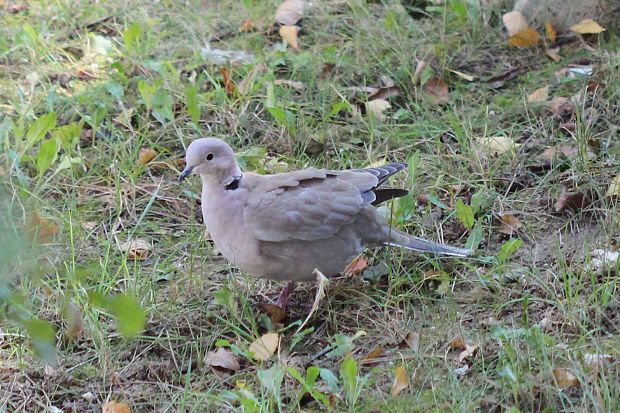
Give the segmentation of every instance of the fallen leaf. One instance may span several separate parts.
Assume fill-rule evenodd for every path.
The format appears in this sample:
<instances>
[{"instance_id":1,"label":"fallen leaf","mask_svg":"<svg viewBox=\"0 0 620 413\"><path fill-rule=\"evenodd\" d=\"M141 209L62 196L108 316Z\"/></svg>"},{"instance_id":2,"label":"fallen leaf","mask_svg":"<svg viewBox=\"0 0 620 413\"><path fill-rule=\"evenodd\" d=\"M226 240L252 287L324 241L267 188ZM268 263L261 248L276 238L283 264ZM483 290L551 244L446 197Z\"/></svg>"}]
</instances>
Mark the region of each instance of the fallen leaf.
<instances>
[{"instance_id":1,"label":"fallen leaf","mask_svg":"<svg viewBox=\"0 0 620 413\"><path fill-rule=\"evenodd\" d=\"M235 94L237 89L236 86L232 80L231 80L229 71L226 68L222 67L220 69L220 73L222 76L225 89L228 95L231 96Z\"/></svg>"},{"instance_id":2,"label":"fallen leaf","mask_svg":"<svg viewBox=\"0 0 620 413\"><path fill-rule=\"evenodd\" d=\"M507 30L509 36L513 36L529 27L528 23L526 19L520 11L514 11L506 13L502 16L503 23Z\"/></svg>"},{"instance_id":3,"label":"fallen leaf","mask_svg":"<svg viewBox=\"0 0 620 413\"><path fill-rule=\"evenodd\" d=\"M522 224L518 218L513 215L509 214L503 214L499 216L500 224L499 231L504 234L511 235L519 230L522 226Z\"/></svg>"},{"instance_id":4,"label":"fallen leaf","mask_svg":"<svg viewBox=\"0 0 620 413\"><path fill-rule=\"evenodd\" d=\"M279 334L271 332L265 334L250 344L249 351L253 353L253 359L261 361L266 361L274 354L278 347L279 341Z\"/></svg>"},{"instance_id":5,"label":"fallen leaf","mask_svg":"<svg viewBox=\"0 0 620 413\"><path fill-rule=\"evenodd\" d=\"M466 349L466 345L464 337L459 335L459 336L454 337L448 344L449 348L452 350L457 350L461 351Z\"/></svg>"},{"instance_id":6,"label":"fallen leaf","mask_svg":"<svg viewBox=\"0 0 620 413\"><path fill-rule=\"evenodd\" d=\"M420 83L421 79L422 79L422 75L425 70L427 66L427 62L423 61L424 60L419 60L418 62L417 60L417 64L413 77L413 83L416 84Z\"/></svg>"},{"instance_id":7,"label":"fallen leaf","mask_svg":"<svg viewBox=\"0 0 620 413\"><path fill-rule=\"evenodd\" d=\"M286 318L286 314L284 310L280 307L276 305L268 303L260 304L260 309L270 316L271 321L274 323L282 323L285 318Z\"/></svg>"},{"instance_id":8,"label":"fallen leaf","mask_svg":"<svg viewBox=\"0 0 620 413\"><path fill-rule=\"evenodd\" d=\"M368 266L368 262L367 258L363 255L359 255L345 268L344 273L345 276L351 276L356 275L360 273Z\"/></svg>"},{"instance_id":9,"label":"fallen leaf","mask_svg":"<svg viewBox=\"0 0 620 413\"><path fill-rule=\"evenodd\" d=\"M368 95L368 100L382 99L384 100L392 97L399 96L401 93L400 89L396 86L390 86L388 87L384 87L378 88L374 91Z\"/></svg>"},{"instance_id":10,"label":"fallen leaf","mask_svg":"<svg viewBox=\"0 0 620 413\"><path fill-rule=\"evenodd\" d=\"M585 19L577 24L571 27L571 30L577 33L582 34L597 34L602 32L606 30L606 29L602 27L595 21L591 19Z\"/></svg>"},{"instance_id":11,"label":"fallen leaf","mask_svg":"<svg viewBox=\"0 0 620 413\"><path fill-rule=\"evenodd\" d=\"M223 347L219 347L216 351L211 351L207 352L204 361L205 367L209 368L213 367L234 372L240 370L240 366L236 356L231 352Z\"/></svg>"},{"instance_id":12,"label":"fallen leaf","mask_svg":"<svg viewBox=\"0 0 620 413\"><path fill-rule=\"evenodd\" d=\"M552 60L555 62L559 62L561 59L561 57L559 53L560 48L558 47L554 48L548 49L546 51L547 56Z\"/></svg>"},{"instance_id":13,"label":"fallen leaf","mask_svg":"<svg viewBox=\"0 0 620 413\"><path fill-rule=\"evenodd\" d=\"M563 97L557 97L552 99L548 106L548 110L554 115L559 118L566 118L570 116L574 113L575 109L575 105L569 98Z\"/></svg>"},{"instance_id":14,"label":"fallen leaf","mask_svg":"<svg viewBox=\"0 0 620 413\"><path fill-rule=\"evenodd\" d=\"M295 25L298 21L302 19L305 6L305 1L301 0L286 0L277 8L275 18L276 22L282 25L287 26L291 26Z\"/></svg>"},{"instance_id":15,"label":"fallen leaf","mask_svg":"<svg viewBox=\"0 0 620 413\"><path fill-rule=\"evenodd\" d=\"M458 71L450 69L450 73L451 72L464 79L470 82L471 82L476 78L472 75L471 75Z\"/></svg>"},{"instance_id":16,"label":"fallen leaf","mask_svg":"<svg viewBox=\"0 0 620 413\"><path fill-rule=\"evenodd\" d=\"M437 100L437 103L447 103L450 101L448 84L440 77L434 77L429 80L423 85L422 90L428 94L432 97Z\"/></svg>"},{"instance_id":17,"label":"fallen leaf","mask_svg":"<svg viewBox=\"0 0 620 413\"><path fill-rule=\"evenodd\" d=\"M465 349L460 352L459 357L459 364L461 364L466 361L470 361L471 358L475 357L479 349L479 346L475 345L465 344Z\"/></svg>"},{"instance_id":18,"label":"fallen leaf","mask_svg":"<svg viewBox=\"0 0 620 413\"><path fill-rule=\"evenodd\" d=\"M557 33L551 22L552 21L546 21L545 24L545 30L547 39L552 43L555 43L557 38Z\"/></svg>"},{"instance_id":19,"label":"fallen leaf","mask_svg":"<svg viewBox=\"0 0 620 413\"><path fill-rule=\"evenodd\" d=\"M138 165L146 165L156 157L157 153L155 150L148 148L142 148L140 151L138 159Z\"/></svg>"},{"instance_id":20,"label":"fallen leaf","mask_svg":"<svg viewBox=\"0 0 620 413\"><path fill-rule=\"evenodd\" d=\"M395 379L390 392L391 396L396 396L409 387L410 382L408 374L403 364L402 364L396 368L395 375Z\"/></svg>"},{"instance_id":21,"label":"fallen leaf","mask_svg":"<svg viewBox=\"0 0 620 413\"><path fill-rule=\"evenodd\" d=\"M612 180L610 184L606 193L606 196L612 198L610 197L617 198L615 197L620 197L620 174L619 174Z\"/></svg>"},{"instance_id":22,"label":"fallen leaf","mask_svg":"<svg viewBox=\"0 0 620 413\"><path fill-rule=\"evenodd\" d=\"M532 103L538 103L543 102L547 100L549 96L549 91L550 87L549 86L545 86L536 90L530 94L529 94L527 98L527 102Z\"/></svg>"},{"instance_id":23,"label":"fallen leaf","mask_svg":"<svg viewBox=\"0 0 620 413\"><path fill-rule=\"evenodd\" d=\"M500 74L492 77L486 80L491 88L495 89L499 89L504 85L506 81L511 80L519 76L523 72L523 68L519 67L511 68Z\"/></svg>"},{"instance_id":24,"label":"fallen leaf","mask_svg":"<svg viewBox=\"0 0 620 413\"><path fill-rule=\"evenodd\" d=\"M274 85L279 85L294 88L292 89L300 90L300 91L305 89L305 85L303 82L299 81L290 80L284 79L277 79L274 81Z\"/></svg>"},{"instance_id":25,"label":"fallen leaf","mask_svg":"<svg viewBox=\"0 0 620 413\"><path fill-rule=\"evenodd\" d=\"M547 148L543 152L540 156L542 160L551 163L560 159L565 159L570 158L576 155L578 151L577 147L569 144L562 143L556 146Z\"/></svg>"},{"instance_id":26,"label":"fallen leaf","mask_svg":"<svg viewBox=\"0 0 620 413\"><path fill-rule=\"evenodd\" d=\"M85 69L78 69L76 75L79 79L86 80L97 79L98 77L97 75Z\"/></svg>"},{"instance_id":27,"label":"fallen leaf","mask_svg":"<svg viewBox=\"0 0 620 413\"><path fill-rule=\"evenodd\" d=\"M421 338L420 333L409 331L401 343L397 346L401 349L410 349L417 353L419 351Z\"/></svg>"},{"instance_id":28,"label":"fallen leaf","mask_svg":"<svg viewBox=\"0 0 620 413\"><path fill-rule=\"evenodd\" d=\"M386 119L387 117L383 112L388 109L391 108L391 104L387 101L382 99L375 99L365 103L366 113L374 116L376 120L382 121Z\"/></svg>"},{"instance_id":29,"label":"fallen leaf","mask_svg":"<svg viewBox=\"0 0 620 413\"><path fill-rule=\"evenodd\" d=\"M119 250L127 254L128 259L136 260L140 261L145 260L148 258L151 247L149 242L145 239L138 238L121 243L118 247Z\"/></svg>"},{"instance_id":30,"label":"fallen leaf","mask_svg":"<svg viewBox=\"0 0 620 413\"><path fill-rule=\"evenodd\" d=\"M102 413L131 413L131 410L127 404L123 403L119 403L112 401L103 405L102 409Z\"/></svg>"},{"instance_id":31,"label":"fallen leaf","mask_svg":"<svg viewBox=\"0 0 620 413\"><path fill-rule=\"evenodd\" d=\"M554 380L557 387L562 389L572 387L576 387L580 385L580 383L578 379L573 373L566 369L562 368L553 368L553 374Z\"/></svg>"},{"instance_id":32,"label":"fallen leaf","mask_svg":"<svg viewBox=\"0 0 620 413\"><path fill-rule=\"evenodd\" d=\"M561 193L557 200L555 204L555 211L560 212L566 210L577 210L585 208L590 205L590 201L588 197L584 193L580 192L568 192L566 191Z\"/></svg>"},{"instance_id":33,"label":"fallen leaf","mask_svg":"<svg viewBox=\"0 0 620 413\"><path fill-rule=\"evenodd\" d=\"M255 29L255 25L252 19L248 18L246 19L245 19L239 29L239 32L244 33L250 32L254 30Z\"/></svg>"},{"instance_id":34,"label":"fallen leaf","mask_svg":"<svg viewBox=\"0 0 620 413\"><path fill-rule=\"evenodd\" d=\"M515 47L521 47L523 48L535 46L537 45L540 39L540 34L534 29L529 27L513 35L508 38L508 45Z\"/></svg>"},{"instance_id":35,"label":"fallen leaf","mask_svg":"<svg viewBox=\"0 0 620 413\"><path fill-rule=\"evenodd\" d=\"M84 326L84 322L80 308L73 302L69 302L65 307L63 313L66 325L64 331L64 338L71 340L80 335L83 330Z\"/></svg>"},{"instance_id":36,"label":"fallen leaf","mask_svg":"<svg viewBox=\"0 0 620 413\"><path fill-rule=\"evenodd\" d=\"M478 138L478 142L483 150L484 150L490 155L500 155L510 151L510 152L519 147L520 145L515 143L510 137L504 136L498 136L496 137L486 137Z\"/></svg>"},{"instance_id":37,"label":"fallen leaf","mask_svg":"<svg viewBox=\"0 0 620 413\"><path fill-rule=\"evenodd\" d=\"M298 40L298 34L299 28L296 26L280 26L279 33L282 39L290 46L294 49L299 49Z\"/></svg>"},{"instance_id":38,"label":"fallen leaf","mask_svg":"<svg viewBox=\"0 0 620 413\"><path fill-rule=\"evenodd\" d=\"M25 226L25 230L29 237L41 244L48 244L52 242L59 231L59 227L54 223L35 212L31 214L30 218Z\"/></svg>"},{"instance_id":39,"label":"fallen leaf","mask_svg":"<svg viewBox=\"0 0 620 413\"><path fill-rule=\"evenodd\" d=\"M382 347L376 347L364 357L361 363L364 364L371 364L373 361L375 359L382 356L385 352L385 349Z\"/></svg>"}]
</instances>

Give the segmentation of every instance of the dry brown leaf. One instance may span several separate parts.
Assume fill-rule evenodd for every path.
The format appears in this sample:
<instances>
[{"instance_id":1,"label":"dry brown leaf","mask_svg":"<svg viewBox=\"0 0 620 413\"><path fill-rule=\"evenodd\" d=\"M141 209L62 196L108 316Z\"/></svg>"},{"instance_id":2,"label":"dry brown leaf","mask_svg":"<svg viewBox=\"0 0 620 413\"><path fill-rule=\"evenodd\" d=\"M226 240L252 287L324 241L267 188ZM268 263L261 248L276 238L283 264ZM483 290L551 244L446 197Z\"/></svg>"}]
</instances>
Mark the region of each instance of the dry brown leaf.
<instances>
[{"instance_id":1,"label":"dry brown leaf","mask_svg":"<svg viewBox=\"0 0 620 413\"><path fill-rule=\"evenodd\" d=\"M255 24L252 19L248 18L246 19L245 19L239 29L239 32L244 33L250 32L254 30L255 28Z\"/></svg>"},{"instance_id":2,"label":"dry brown leaf","mask_svg":"<svg viewBox=\"0 0 620 413\"><path fill-rule=\"evenodd\" d=\"M374 349L365 356L361 363L364 364L369 364L373 363L374 359L381 357L385 352L385 349L382 347L377 347Z\"/></svg>"},{"instance_id":3,"label":"dry brown leaf","mask_svg":"<svg viewBox=\"0 0 620 413\"><path fill-rule=\"evenodd\" d=\"M560 212L566 210L577 210L585 208L590 205L590 201L586 194L579 192L568 192L564 191L558 198L555 204L555 211Z\"/></svg>"},{"instance_id":4,"label":"dry brown leaf","mask_svg":"<svg viewBox=\"0 0 620 413\"><path fill-rule=\"evenodd\" d=\"M351 276L356 275L360 273L368 266L368 262L367 258L363 255L359 255L351 261L344 271L344 276Z\"/></svg>"},{"instance_id":5,"label":"dry brown leaf","mask_svg":"<svg viewBox=\"0 0 620 413\"><path fill-rule=\"evenodd\" d=\"M383 112L388 109L391 108L391 104L387 101L382 99L375 99L365 103L366 114L373 116L376 120L382 121L386 119L387 117Z\"/></svg>"},{"instance_id":6,"label":"dry brown leaf","mask_svg":"<svg viewBox=\"0 0 620 413\"><path fill-rule=\"evenodd\" d=\"M559 62L561 59L561 57L559 53L560 48L558 47L554 48L548 49L546 51L547 56L552 60L555 62Z\"/></svg>"},{"instance_id":7,"label":"dry brown leaf","mask_svg":"<svg viewBox=\"0 0 620 413\"><path fill-rule=\"evenodd\" d=\"M305 6L305 1L301 0L286 0L277 8L275 18L277 23L286 26L291 26L295 25L298 21L302 19Z\"/></svg>"},{"instance_id":8,"label":"dry brown leaf","mask_svg":"<svg viewBox=\"0 0 620 413\"><path fill-rule=\"evenodd\" d=\"M410 349L417 353L419 351L421 338L420 333L409 331L401 343L400 342L398 347L401 349Z\"/></svg>"},{"instance_id":9,"label":"dry brown leaf","mask_svg":"<svg viewBox=\"0 0 620 413\"><path fill-rule=\"evenodd\" d=\"M148 258L151 247L150 243L145 239L138 238L138 239L129 240L122 243L118 246L119 250L127 254L127 258L129 259L142 261Z\"/></svg>"},{"instance_id":10,"label":"dry brown leaf","mask_svg":"<svg viewBox=\"0 0 620 413\"><path fill-rule=\"evenodd\" d=\"M577 24L571 27L571 30L577 33L582 34L597 34L607 30L601 26L595 21L591 19L585 19Z\"/></svg>"},{"instance_id":11,"label":"dry brown leaf","mask_svg":"<svg viewBox=\"0 0 620 413\"><path fill-rule=\"evenodd\" d=\"M249 347L249 351L253 353L253 359L261 361L266 361L274 354L278 347L279 341L279 334L271 332L265 334L251 343Z\"/></svg>"},{"instance_id":12,"label":"dry brown leaf","mask_svg":"<svg viewBox=\"0 0 620 413\"><path fill-rule=\"evenodd\" d=\"M547 39L552 43L555 43L557 38L557 33L551 22L552 21L546 21L545 24L545 30Z\"/></svg>"},{"instance_id":13,"label":"dry brown leaf","mask_svg":"<svg viewBox=\"0 0 620 413\"><path fill-rule=\"evenodd\" d=\"M282 323L285 318L286 318L286 314L284 310L280 307L273 304L265 303L260 305L261 310L270 316L272 323Z\"/></svg>"},{"instance_id":14,"label":"dry brown leaf","mask_svg":"<svg viewBox=\"0 0 620 413\"><path fill-rule=\"evenodd\" d=\"M69 302L65 307L63 313L66 324L64 331L64 338L70 340L80 335L83 330L84 326L84 322L80 308L73 302Z\"/></svg>"},{"instance_id":15,"label":"dry brown leaf","mask_svg":"<svg viewBox=\"0 0 620 413\"><path fill-rule=\"evenodd\" d=\"M52 242L59 231L59 227L54 223L35 212L31 216L25 227L26 232L31 239L36 241L41 244L48 244Z\"/></svg>"},{"instance_id":16,"label":"dry brown leaf","mask_svg":"<svg viewBox=\"0 0 620 413\"><path fill-rule=\"evenodd\" d=\"M127 404L112 401L103 405L102 409L102 413L131 413L131 410Z\"/></svg>"},{"instance_id":17,"label":"dry brown leaf","mask_svg":"<svg viewBox=\"0 0 620 413\"><path fill-rule=\"evenodd\" d=\"M420 82L422 74L427 66L427 62L423 61L424 60L419 60L418 62L417 60L417 64L413 77L413 82L414 84L418 84Z\"/></svg>"},{"instance_id":18,"label":"dry brown leaf","mask_svg":"<svg viewBox=\"0 0 620 413\"><path fill-rule=\"evenodd\" d=\"M138 165L145 165L152 161L152 160L156 157L157 153L155 150L148 148L142 148L140 151L138 159Z\"/></svg>"},{"instance_id":19,"label":"dry brown leaf","mask_svg":"<svg viewBox=\"0 0 620 413\"><path fill-rule=\"evenodd\" d=\"M15 5L10 5L8 8L8 12L12 14L15 14L20 13L20 12L29 10L30 6L27 4L13 4Z\"/></svg>"},{"instance_id":20,"label":"dry brown leaf","mask_svg":"<svg viewBox=\"0 0 620 413\"><path fill-rule=\"evenodd\" d=\"M236 356L226 349L221 347L214 351L209 351L206 355L204 360L205 368L213 367L234 372L240 370L240 366Z\"/></svg>"},{"instance_id":21,"label":"dry brown leaf","mask_svg":"<svg viewBox=\"0 0 620 413\"><path fill-rule=\"evenodd\" d=\"M490 155L500 155L505 153L514 151L514 149L518 148L520 145L514 142L510 137L502 136L498 136L496 137L486 137L478 138L477 140L481 148Z\"/></svg>"},{"instance_id":22,"label":"dry brown leaf","mask_svg":"<svg viewBox=\"0 0 620 413\"><path fill-rule=\"evenodd\" d=\"M610 184L606 193L606 196L612 198L610 197L616 198L620 197L620 174L619 174L612 180Z\"/></svg>"},{"instance_id":23,"label":"dry brown leaf","mask_svg":"<svg viewBox=\"0 0 620 413\"><path fill-rule=\"evenodd\" d=\"M528 23L526 19L520 11L514 11L506 13L501 17L507 30L509 36L513 36L529 27Z\"/></svg>"},{"instance_id":24,"label":"dry brown leaf","mask_svg":"<svg viewBox=\"0 0 620 413\"><path fill-rule=\"evenodd\" d=\"M458 71L450 69L450 73L451 72L464 79L470 82L472 82L475 78L475 76L471 75Z\"/></svg>"},{"instance_id":25,"label":"dry brown leaf","mask_svg":"<svg viewBox=\"0 0 620 413\"><path fill-rule=\"evenodd\" d=\"M408 388L410 383L409 376L403 363L396 368L395 375L395 379L393 384L391 388L390 394L393 396L397 396L399 394L404 390Z\"/></svg>"},{"instance_id":26,"label":"dry brown leaf","mask_svg":"<svg viewBox=\"0 0 620 413\"><path fill-rule=\"evenodd\" d=\"M529 94L527 98L527 102L532 103L538 103L543 102L547 100L549 96L549 92L550 86L546 86L536 90L530 94Z\"/></svg>"},{"instance_id":27,"label":"dry brown leaf","mask_svg":"<svg viewBox=\"0 0 620 413\"><path fill-rule=\"evenodd\" d=\"M432 97L432 98L436 99L437 103L447 103L450 101L448 84L440 77L434 77L429 80L423 85L422 90Z\"/></svg>"},{"instance_id":28,"label":"dry brown leaf","mask_svg":"<svg viewBox=\"0 0 620 413\"><path fill-rule=\"evenodd\" d=\"M399 96L401 93L400 89L396 86L390 86L388 87L382 87L377 89L373 92L368 95L368 100L382 99L384 100L392 97Z\"/></svg>"},{"instance_id":29,"label":"dry brown leaf","mask_svg":"<svg viewBox=\"0 0 620 413\"><path fill-rule=\"evenodd\" d=\"M274 82L275 85L279 85L294 88L292 89L300 90L300 91L305 89L305 85L303 82L299 81L290 80L284 79L276 79Z\"/></svg>"},{"instance_id":30,"label":"dry brown leaf","mask_svg":"<svg viewBox=\"0 0 620 413\"><path fill-rule=\"evenodd\" d=\"M460 352L459 357L459 364L461 364L466 361L471 361L470 359L474 357L477 353L479 349L479 346L475 345L465 344L465 349Z\"/></svg>"},{"instance_id":31,"label":"dry brown leaf","mask_svg":"<svg viewBox=\"0 0 620 413\"><path fill-rule=\"evenodd\" d=\"M234 82L231 80L229 70L221 66L220 71L221 76L222 74L224 86L227 93L230 97L236 93L237 88Z\"/></svg>"},{"instance_id":32,"label":"dry brown leaf","mask_svg":"<svg viewBox=\"0 0 620 413\"><path fill-rule=\"evenodd\" d=\"M522 224L518 218L513 215L509 214L503 214L499 216L500 224L499 231L504 234L511 235L519 230L522 226Z\"/></svg>"},{"instance_id":33,"label":"dry brown leaf","mask_svg":"<svg viewBox=\"0 0 620 413\"><path fill-rule=\"evenodd\" d=\"M459 336L454 337L448 344L449 348L452 350L457 350L461 351L466 349L466 345L464 337L459 335Z\"/></svg>"},{"instance_id":34,"label":"dry brown leaf","mask_svg":"<svg viewBox=\"0 0 620 413\"><path fill-rule=\"evenodd\" d=\"M558 158L562 159L569 158L575 156L578 152L577 147L572 145L562 143L556 146L545 149L541 155L540 154L541 159L550 163L557 160Z\"/></svg>"},{"instance_id":35,"label":"dry brown leaf","mask_svg":"<svg viewBox=\"0 0 620 413\"><path fill-rule=\"evenodd\" d=\"M563 97L557 97L553 99L549 104L548 109L551 113L557 117L562 118L566 118L570 116L574 113L575 109L575 105L569 98Z\"/></svg>"},{"instance_id":36,"label":"dry brown leaf","mask_svg":"<svg viewBox=\"0 0 620 413\"><path fill-rule=\"evenodd\" d=\"M241 95L245 95L251 90L254 83L258 74L265 72L267 68L264 64L258 64L251 69L243 80L239 81L238 90Z\"/></svg>"},{"instance_id":37,"label":"dry brown leaf","mask_svg":"<svg viewBox=\"0 0 620 413\"><path fill-rule=\"evenodd\" d=\"M294 49L299 49L298 40L298 34L299 28L296 26L280 26L279 33L282 39L290 46Z\"/></svg>"},{"instance_id":38,"label":"dry brown leaf","mask_svg":"<svg viewBox=\"0 0 620 413\"><path fill-rule=\"evenodd\" d=\"M562 388L576 387L580 385L580 383L578 379L573 373L566 369L562 368L553 368L553 375L555 383L558 388Z\"/></svg>"},{"instance_id":39,"label":"dry brown leaf","mask_svg":"<svg viewBox=\"0 0 620 413\"><path fill-rule=\"evenodd\" d=\"M540 34L534 29L529 27L513 35L508 38L508 45L515 47L521 47L523 48L536 46L540 39Z\"/></svg>"}]
</instances>

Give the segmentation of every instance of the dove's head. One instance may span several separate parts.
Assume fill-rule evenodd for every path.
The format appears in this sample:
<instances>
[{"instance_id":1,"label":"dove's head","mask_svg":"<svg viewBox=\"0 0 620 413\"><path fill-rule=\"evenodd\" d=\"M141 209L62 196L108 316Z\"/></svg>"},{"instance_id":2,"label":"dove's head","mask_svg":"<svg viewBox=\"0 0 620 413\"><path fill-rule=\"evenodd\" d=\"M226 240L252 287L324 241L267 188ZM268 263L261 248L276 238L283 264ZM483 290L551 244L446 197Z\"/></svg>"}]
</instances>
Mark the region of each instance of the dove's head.
<instances>
[{"instance_id":1,"label":"dove's head","mask_svg":"<svg viewBox=\"0 0 620 413\"><path fill-rule=\"evenodd\" d=\"M234 152L228 144L221 140L216 138L200 138L192 142L187 149L186 156L186 166L179 177L180 182L193 172L199 175L204 182L227 185L235 180L240 178L241 172L237 164Z\"/></svg>"}]
</instances>

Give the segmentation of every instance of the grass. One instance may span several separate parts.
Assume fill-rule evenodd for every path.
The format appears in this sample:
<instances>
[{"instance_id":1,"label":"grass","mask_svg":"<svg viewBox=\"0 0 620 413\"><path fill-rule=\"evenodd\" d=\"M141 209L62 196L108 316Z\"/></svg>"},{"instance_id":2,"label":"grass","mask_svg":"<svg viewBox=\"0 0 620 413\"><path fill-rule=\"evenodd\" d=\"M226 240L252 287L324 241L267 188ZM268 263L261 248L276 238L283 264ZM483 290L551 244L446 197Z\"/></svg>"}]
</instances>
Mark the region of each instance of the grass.
<instances>
[{"instance_id":1,"label":"grass","mask_svg":"<svg viewBox=\"0 0 620 413\"><path fill-rule=\"evenodd\" d=\"M0 37L0 92L3 114L0 119L0 188L2 260L0 354L0 411L101 411L101 405L112 400L127 403L133 411L315 411L617 411L620 407L618 269L601 273L590 268L593 249L615 250L619 232L618 203L604 194L618 170L620 67L618 30L612 27L588 45L575 39L564 44L560 63L550 62L542 48L522 50L508 47L501 26L501 10L478 9L456 0L422 20L412 20L397 2L316 2L302 22L299 52L285 47L270 28L278 2L76 2L34 1L27 10L4 14ZM224 261L205 238L199 209L199 183L194 179L180 186L176 181L185 147L195 138L208 135L224 138L238 150L244 168L267 173L310 166L343 169L394 160L409 160L411 175L401 174L394 183L413 192L390 207L393 222L415 234L459 245L478 243L478 257L466 260L437 260L391 249L367 252L370 267L378 271L331 281L321 306L301 332L293 333L307 314L314 287L301 288L283 323L274 323L258 306L274 299L281 284L244 275ZM353 87L380 85L388 77L401 89L385 120L347 115ZM220 67L206 62L201 50L209 40L212 49L242 50L254 56L251 64L223 64L234 84L248 83L246 94L228 94ZM561 119L525 99L534 90L549 85L551 98L580 95L573 114ZM418 60L428 62L427 76L441 76L450 86L450 103L437 106L414 79ZM270 329L281 333L280 351L267 362L252 361L247 355L250 343ZM238 372L206 368L205 353L225 346L241 360ZM582 209L555 212L554 204L563 191L584 192L591 201ZM499 155L489 155L480 144L480 137L509 137L520 145ZM571 63L594 64L591 78L553 76ZM118 246L128 240L146 240L149 257L139 261ZM397 396L389 394L397 367L404 365L411 385ZM522 226L511 237L499 231L501 214L517 216ZM573 150L546 164L541 153L562 143ZM519 75L494 88L487 80L519 67ZM138 162L142 148L155 150L157 157L145 166ZM277 79L302 81L302 90L272 84ZM411 332L421 336L417 351L402 342ZM459 337L476 349L462 361ZM237 30L250 17L259 29L245 34ZM591 363L597 355L608 355L609 363ZM471 83L449 70L475 75ZM601 86L587 93L590 79Z\"/></svg>"}]
</instances>

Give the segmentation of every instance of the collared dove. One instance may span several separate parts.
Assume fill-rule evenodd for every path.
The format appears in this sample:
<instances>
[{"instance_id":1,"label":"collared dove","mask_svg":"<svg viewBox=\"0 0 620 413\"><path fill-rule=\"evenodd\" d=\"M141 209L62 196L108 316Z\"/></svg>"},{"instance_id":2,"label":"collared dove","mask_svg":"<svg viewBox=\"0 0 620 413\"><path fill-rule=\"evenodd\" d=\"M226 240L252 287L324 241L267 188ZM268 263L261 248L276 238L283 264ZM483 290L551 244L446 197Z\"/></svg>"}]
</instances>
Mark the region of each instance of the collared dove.
<instances>
[{"instance_id":1,"label":"collared dove","mask_svg":"<svg viewBox=\"0 0 620 413\"><path fill-rule=\"evenodd\" d=\"M409 235L389 225L374 205L387 200L408 194L407 190L379 188L390 176L406 167L405 163L394 163L377 168L357 169L340 171L311 168L285 173L262 175L241 171L230 146L217 138L202 138L191 142L186 153L186 166L179 178L180 182L193 172L199 175L202 181L202 210L204 221L215 244L225 258L242 270L254 276L291 281L312 281L315 268L328 277L339 273L366 248L389 245L432 254L462 257L469 255L471 250L453 247Z\"/></svg>"}]
</instances>

